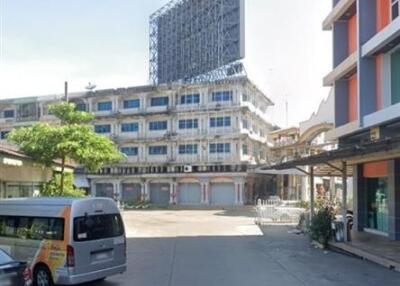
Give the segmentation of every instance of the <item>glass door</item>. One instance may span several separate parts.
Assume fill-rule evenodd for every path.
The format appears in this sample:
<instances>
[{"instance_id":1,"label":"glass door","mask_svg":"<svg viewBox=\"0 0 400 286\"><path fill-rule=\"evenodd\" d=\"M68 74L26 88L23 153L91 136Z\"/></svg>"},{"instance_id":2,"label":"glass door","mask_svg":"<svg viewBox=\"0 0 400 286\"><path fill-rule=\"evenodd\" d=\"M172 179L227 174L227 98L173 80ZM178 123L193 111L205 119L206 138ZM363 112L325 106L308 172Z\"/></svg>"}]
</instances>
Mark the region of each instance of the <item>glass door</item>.
<instances>
[{"instance_id":1,"label":"glass door","mask_svg":"<svg viewBox=\"0 0 400 286\"><path fill-rule=\"evenodd\" d=\"M388 192L388 178L368 178L367 182L368 200L367 198L368 215L367 228L374 230L384 233L388 233L388 204L387 200Z\"/></svg>"}]
</instances>

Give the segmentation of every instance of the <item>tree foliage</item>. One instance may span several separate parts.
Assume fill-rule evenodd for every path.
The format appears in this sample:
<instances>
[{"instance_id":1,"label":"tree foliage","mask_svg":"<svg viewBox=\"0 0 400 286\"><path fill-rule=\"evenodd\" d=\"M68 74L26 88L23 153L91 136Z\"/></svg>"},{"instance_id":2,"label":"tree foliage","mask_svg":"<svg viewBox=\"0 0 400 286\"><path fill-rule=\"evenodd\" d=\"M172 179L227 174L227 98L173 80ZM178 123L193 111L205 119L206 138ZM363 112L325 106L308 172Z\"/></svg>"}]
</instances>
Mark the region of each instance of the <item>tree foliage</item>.
<instances>
[{"instance_id":1,"label":"tree foliage","mask_svg":"<svg viewBox=\"0 0 400 286\"><path fill-rule=\"evenodd\" d=\"M40 196L47 197L57 197L61 196L70 197L76 197L80 198L85 196L85 192L82 190L74 188L73 183L73 174L69 173L66 173L64 179L64 189L62 193L61 188L61 174L54 174L51 180L47 183L43 184L40 190Z\"/></svg>"},{"instance_id":2,"label":"tree foliage","mask_svg":"<svg viewBox=\"0 0 400 286\"><path fill-rule=\"evenodd\" d=\"M7 139L18 145L23 152L38 162L51 167L56 159L61 161L61 176L60 183L61 195L64 191L64 181L65 167L68 161L72 161L76 163L84 166L91 171L98 171L103 165L117 162L123 158L122 154L118 151L113 142L109 139L94 132L93 127L88 124L94 119L93 115L85 112L76 111L75 104L64 102L60 104L50 106L49 112L59 119L59 124L38 123L30 127L26 127L15 129L8 135Z\"/></svg>"}]
</instances>

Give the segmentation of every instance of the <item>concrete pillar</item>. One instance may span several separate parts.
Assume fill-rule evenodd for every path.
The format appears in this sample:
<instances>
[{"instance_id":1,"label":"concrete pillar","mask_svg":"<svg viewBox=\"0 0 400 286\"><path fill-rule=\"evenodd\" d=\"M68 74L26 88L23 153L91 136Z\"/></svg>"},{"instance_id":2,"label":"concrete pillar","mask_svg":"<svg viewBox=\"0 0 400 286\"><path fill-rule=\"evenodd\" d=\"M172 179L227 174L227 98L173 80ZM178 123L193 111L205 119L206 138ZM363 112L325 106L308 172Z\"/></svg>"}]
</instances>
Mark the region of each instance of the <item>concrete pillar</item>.
<instances>
[{"instance_id":1,"label":"concrete pillar","mask_svg":"<svg viewBox=\"0 0 400 286\"><path fill-rule=\"evenodd\" d=\"M210 184L209 180L203 180L200 182L201 188L201 204L206 204L206 205L210 204Z\"/></svg>"},{"instance_id":2,"label":"concrete pillar","mask_svg":"<svg viewBox=\"0 0 400 286\"><path fill-rule=\"evenodd\" d=\"M174 179L174 181L170 183L170 202L171 206L173 204L177 204L177 183Z\"/></svg>"},{"instance_id":3,"label":"concrete pillar","mask_svg":"<svg viewBox=\"0 0 400 286\"><path fill-rule=\"evenodd\" d=\"M141 183L141 200L144 202L146 202L150 200L149 185L149 184L147 180L143 180Z\"/></svg>"},{"instance_id":4,"label":"concrete pillar","mask_svg":"<svg viewBox=\"0 0 400 286\"><path fill-rule=\"evenodd\" d=\"M88 106L88 112L95 112L93 104L93 99L91 98L89 98L87 102Z\"/></svg>"},{"instance_id":5,"label":"concrete pillar","mask_svg":"<svg viewBox=\"0 0 400 286\"><path fill-rule=\"evenodd\" d=\"M116 97L112 99L113 108L113 112L118 112L119 110L119 99L120 98Z\"/></svg>"},{"instance_id":6,"label":"concrete pillar","mask_svg":"<svg viewBox=\"0 0 400 286\"><path fill-rule=\"evenodd\" d=\"M121 194L122 196L121 191L122 187L120 181L115 181L113 183L113 187L114 199L117 203L118 202L121 200Z\"/></svg>"},{"instance_id":7,"label":"concrete pillar","mask_svg":"<svg viewBox=\"0 0 400 286\"><path fill-rule=\"evenodd\" d=\"M344 234L344 241L348 241L347 234L347 230L346 232L347 226L347 217L346 219L347 213L347 164L348 163L344 162L342 164L342 183L343 187L342 202L342 211L343 221L345 229Z\"/></svg>"},{"instance_id":8,"label":"concrete pillar","mask_svg":"<svg viewBox=\"0 0 400 286\"><path fill-rule=\"evenodd\" d=\"M244 201L243 199L244 197L243 190L244 192L244 178L237 178L234 180L235 196L235 204L238 205L243 205Z\"/></svg>"},{"instance_id":9,"label":"concrete pillar","mask_svg":"<svg viewBox=\"0 0 400 286\"><path fill-rule=\"evenodd\" d=\"M389 238L392 240L400 240L400 159L394 160L389 160L389 171L388 194L389 222Z\"/></svg>"},{"instance_id":10,"label":"concrete pillar","mask_svg":"<svg viewBox=\"0 0 400 286\"><path fill-rule=\"evenodd\" d=\"M313 218L315 210L314 212L314 166L310 166L310 176L309 174L310 180L310 213L311 219Z\"/></svg>"},{"instance_id":11,"label":"concrete pillar","mask_svg":"<svg viewBox=\"0 0 400 286\"><path fill-rule=\"evenodd\" d=\"M92 197L96 197L96 184L95 180L91 179L90 182L90 193Z\"/></svg>"}]
</instances>

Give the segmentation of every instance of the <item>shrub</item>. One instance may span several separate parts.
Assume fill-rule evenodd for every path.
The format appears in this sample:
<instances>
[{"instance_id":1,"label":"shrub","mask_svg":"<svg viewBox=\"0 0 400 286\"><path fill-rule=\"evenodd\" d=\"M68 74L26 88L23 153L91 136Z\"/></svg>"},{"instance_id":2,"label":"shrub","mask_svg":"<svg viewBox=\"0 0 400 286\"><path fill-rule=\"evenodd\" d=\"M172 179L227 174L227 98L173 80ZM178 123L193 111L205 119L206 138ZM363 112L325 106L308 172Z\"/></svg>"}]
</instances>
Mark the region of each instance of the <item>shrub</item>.
<instances>
[{"instance_id":1,"label":"shrub","mask_svg":"<svg viewBox=\"0 0 400 286\"><path fill-rule=\"evenodd\" d=\"M334 219L334 215L333 210L331 207L323 207L316 213L312 219L310 229L311 238L316 241L317 241L323 245L323 246L327 246L328 242L332 236L331 225Z\"/></svg>"},{"instance_id":2,"label":"shrub","mask_svg":"<svg viewBox=\"0 0 400 286\"><path fill-rule=\"evenodd\" d=\"M41 189L40 190L40 196L45 197L76 197L80 198L85 196L85 192L82 190L74 188L73 183L73 174L66 174L65 176L64 187L64 191L61 190L61 175L59 174L55 174L50 181L42 185Z\"/></svg>"}]
</instances>

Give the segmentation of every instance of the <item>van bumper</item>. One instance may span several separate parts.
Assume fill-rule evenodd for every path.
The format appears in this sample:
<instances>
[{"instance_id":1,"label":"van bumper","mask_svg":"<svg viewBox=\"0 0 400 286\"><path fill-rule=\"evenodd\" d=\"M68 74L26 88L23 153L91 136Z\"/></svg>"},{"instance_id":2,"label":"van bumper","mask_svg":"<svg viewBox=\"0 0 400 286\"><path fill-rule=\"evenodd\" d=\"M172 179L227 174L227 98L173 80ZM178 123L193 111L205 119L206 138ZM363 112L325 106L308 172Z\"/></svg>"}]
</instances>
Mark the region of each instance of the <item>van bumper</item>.
<instances>
[{"instance_id":1,"label":"van bumper","mask_svg":"<svg viewBox=\"0 0 400 286\"><path fill-rule=\"evenodd\" d=\"M74 285L83 283L93 281L104 278L110 276L123 273L127 271L127 266L128 265L124 264L115 267L103 269L97 271L86 273L74 275L62 275L64 274L58 275L58 280L54 282L57 284L68 285Z\"/></svg>"}]
</instances>

